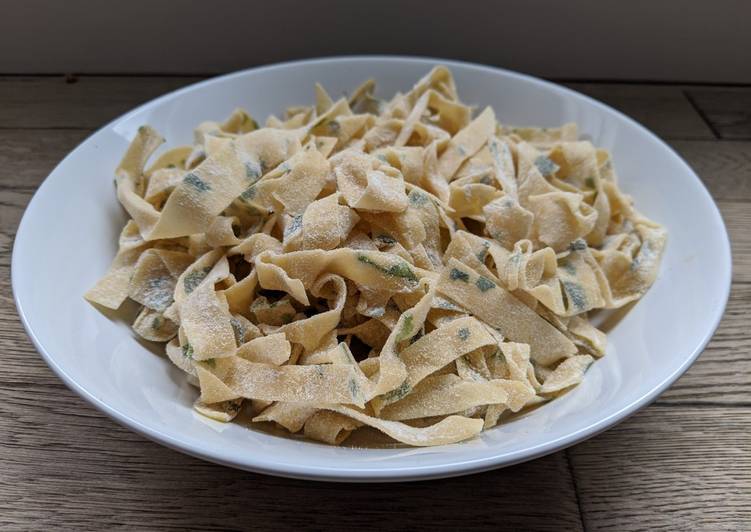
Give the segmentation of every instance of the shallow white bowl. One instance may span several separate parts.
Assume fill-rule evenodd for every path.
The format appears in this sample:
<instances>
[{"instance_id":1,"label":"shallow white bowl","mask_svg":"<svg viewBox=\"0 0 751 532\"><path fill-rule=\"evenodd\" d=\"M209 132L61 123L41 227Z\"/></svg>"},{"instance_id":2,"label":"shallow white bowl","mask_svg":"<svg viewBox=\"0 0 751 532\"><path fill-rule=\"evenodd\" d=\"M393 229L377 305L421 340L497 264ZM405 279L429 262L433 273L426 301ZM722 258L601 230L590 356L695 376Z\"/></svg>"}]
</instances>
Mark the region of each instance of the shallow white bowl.
<instances>
[{"instance_id":1,"label":"shallow white bowl","mask_svg":"<svg viewBox=\"0 0 751 532\"><path fill-rule=\"evenodd\" d=\"M588 97L547 82L500 69L450 61L395 57L343 57L290 63L248 70L199 83L149 102L97 131L63 160L35 193L20 224L13 251L12 284L20 317L43 358L71 389L120 423L167 446L214 462L254 471L298 478L361 481L410 480L465 474L513 464L550 453L597 434L647 405L684 373L706 345L719 322L729 295L731 263L729 241L720 214L701 181L680 157L653 134L624 115ZM236 425L211 422L190 409L196 393L166 358L156 356L135 339L127 324L109 320L83 300L82 294L108 269L125 216L115 197L112 181L114 168L140 125L149 124L166 136L169 146L191 142L193 126L206 119L222 119L239 105L261 119L290 105L311 102L314 81L322 82L334 96L352 89L369 77L376 78L380 96L406 90L437 62L452 68L463 101L480 106L492 105L503 124L554 126L570 121L578 122L582 133L612 152L623 190L633 196L640 211L668 227L669 239L661 273L654 287L610 333L607 355L589 370L583 383L572 392L511 423L490 430L473 441L435 448L407 449L362 449L340 448L274 436Z\"/></svg>"}]
</instances>

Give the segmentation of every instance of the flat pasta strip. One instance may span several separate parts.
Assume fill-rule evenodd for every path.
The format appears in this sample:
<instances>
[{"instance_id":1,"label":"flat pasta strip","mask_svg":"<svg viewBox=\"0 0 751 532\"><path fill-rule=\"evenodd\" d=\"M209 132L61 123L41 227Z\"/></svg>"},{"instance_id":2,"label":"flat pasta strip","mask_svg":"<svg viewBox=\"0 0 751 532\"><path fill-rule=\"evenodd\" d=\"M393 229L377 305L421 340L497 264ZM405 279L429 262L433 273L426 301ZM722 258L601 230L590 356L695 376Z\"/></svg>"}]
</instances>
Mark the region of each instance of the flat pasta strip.
<instances>
[{"instance_id":1,"label":"flat pasta strip","mask_svg":"<svg viewBox=\"0 0 751 532\"><path fill-rule=\"evenodd\" d=\"M657 278L667 236L664 229L641 214L620 188L611 153L579 138L575 123L554 127L517 127L499 124L491 107L477 109L462 102L450 70L438 65L406 91L379 99L374 80L366 80L347 97L335 99L318 83L307 105L293 105L260 125L245 111L237 108L223 121L205 121L194 127L192 144L157 151L165 140L150 126L139 127L115 171L116 196L130 218L119 238L118 251L107 273L84 296L93 304L116 310L128 299L141 307L131 327L141 339L163 343L168 359L200 393L192 406L197 415L228 423L239 415L336 446L363 427L374 428L403 445L420 446L449 444L469 439L522 411L558 397L583 381L587 368L607 351L607 336L589 321L594 310L619 308L643 296ZM373 434L363 429L356 444Z\"/></svg>"},{"instance_id":2,"label":"flat pasta strip","mask_svg":"<svg viewBox=\"0 0 751 532\"><path fill-rule=\"evenodd\" d=\"M118 309L128 296L128 291L131 277L142 251L151 246L140 237L137 224L131 220L125 226L120 235L118 252L113 261L108 272L83 296L89 301L114 310Z\"/></svg>"},{"instance_id":3,"label":"flat pasta strip","mask_svg":"<svg viewBox=\"0 0 751 532\"><path fill-rule=\"evenodd\" d=\"M533 388L518 381L504 380L492 380L480 382L469 382L453 374L444 374L427 378L413 392L394 404L386 406L379 414L383 419L396 420L405 420L448 415L479 406L502 403L516 413L535 395Z\"/></svg>"},{"instance_id":4,"label":"flat pasta strip","mask_svg":"<svg viewBox=\"0 0 751 532\"><path fill-rule=\"evenodd\" d=\"M573 355L576 351L574 344L550 324L504 289L460 263L455 259L451 259L447 267L442 274L437 286L438 291L468 309L479 318L498 330L506 337L514 341L530 344L533 359L545 364Z\"/></svg>"},{"instance_id":5,"label":"flat pasta strip","mask_svg":"<svg viewBox=\"0 0 751 532\"><path fill-rule=\"evenodd\" d=\"M213 403L241 397L269 401L295 402L312 404L337 403L364 406L365 397L364 392L368 383L354 367L348 364L294 365L277 366L263 363L252 362L239 357L234 356L222 359L214 359L212 363L203 362L195 365L201 386L201 400L206 403Z\"/></svg>"},{"instance_id":6,"label":"flat pasta strip","mask_svg":"<svg viewBox=\"0 0 751 532\"><path fill-rule=\"evenodd\" d=\"M429 426L418 428L398 422L379 419L362 413L354 409L341 406L326 406L326 409L339 413L366 425L373 427L400 442L414 446L425 446L444 445L469 439L477 435L482 430L483 424L482 420L455 415L448 416L439 422Z\"/></svg>"}]
</instances>

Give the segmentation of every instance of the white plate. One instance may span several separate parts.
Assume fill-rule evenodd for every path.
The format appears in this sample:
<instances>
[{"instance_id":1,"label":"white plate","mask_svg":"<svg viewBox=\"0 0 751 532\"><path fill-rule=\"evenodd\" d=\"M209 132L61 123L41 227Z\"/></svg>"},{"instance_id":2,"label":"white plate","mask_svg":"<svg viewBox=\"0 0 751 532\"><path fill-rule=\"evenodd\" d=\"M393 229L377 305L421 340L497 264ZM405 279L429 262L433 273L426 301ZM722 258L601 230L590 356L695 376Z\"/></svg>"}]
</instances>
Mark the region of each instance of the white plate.
<instances>
[{"instance_id":1,"label":"white plate","mask_svg":"<svg viewBox=\"0 0 751 532\"><path fill-rule=\"evenodd\" d=\"M720 214L698 177L674 151L641 125L595 100L556 85L508 71L452 61L395 57L347 57L297 62L253 69L201 82L149 102L97 131L63 160L35 193L20 224L13 251L12 284L20 317L43 358L71 389L119 422L160 443L195 456L247 470L299 478L364 481L407 480L460 475L521 462L550 453L597 434L651 402L685 372L710 339L722 315L729 294L731 262L729 241ZM622 188L634 197L641 212L668 227L669 239L661 274L651 290L610 333L607 355L589 370L583 383L572 392L511 423L490 430L473 441L435 448L411 449L361 449L339 448L269 435L234 424L219 424L193 413L191 406L195 393L177 369L136 341L127 324L109 320L84 301L82 294L108 269L125 216L116 200L112 180L114 168L140 125L149 124L165 135L170 146L191 142L193 127L203 120L224 118L239 105L261 119L290 105L311 102L314 82L321 81L334 96L352 89L368 77L376 78L380 96L406 90L438 61L452 68L463 102L493 106L501 122L522 125L555 126L574 120L593 142L612 151Z\"/></svg>"}]
</instances>

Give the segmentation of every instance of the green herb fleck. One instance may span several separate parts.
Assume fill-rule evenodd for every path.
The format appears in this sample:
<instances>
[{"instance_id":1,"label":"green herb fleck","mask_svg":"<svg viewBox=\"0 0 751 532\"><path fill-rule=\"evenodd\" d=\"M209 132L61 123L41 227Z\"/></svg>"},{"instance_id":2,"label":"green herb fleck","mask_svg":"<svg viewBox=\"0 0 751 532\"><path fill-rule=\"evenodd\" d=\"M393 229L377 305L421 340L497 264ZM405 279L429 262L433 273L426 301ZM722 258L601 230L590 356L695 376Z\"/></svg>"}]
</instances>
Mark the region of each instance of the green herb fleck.
<instances>
[{"instance_id":1,"label":"green herb fleck","mask_svg":"<svg viewBox=\"0 0 751 532\"><path fill-rule=\"evenodd\" d=\"M239 319L232 317L230 321L237 344L239 345L243 343L245 338L246 333L246 329L243 323Z\"/></svg>"},{"instance_id":2,"label":"green herb fleck","mask_svg":"<svg viewBox=\"0 0 751 532\"><path fill-rule=\"evenodd\" d=\"M481 292L485 292L491 289L496 287L495 283L483 276L479 276L475 284Z\"/></svg>"},{"instance_id":3,"label":"green herb fleck","mask_svg":"<svg viewBox=\"0 0 751 532\"><path fill-rule=\"evenodd\" d=\"M414 327L413 320L413 315L410 313L405 313L403 316L403 320L402 325L397 335L396 340L398 342L403 340L407 338L412 332Z\"/></svg>"},{"instance_id":4,"label":"green herb fleck","mask_svg":"<svg viewBox=\"0 0 751 532\"><path fill-rule=\"evenodd\" d=\"M575 240L570 244L570 249L573 251L583 251L587 249L587 244L585 240L580 238L579 238Z\"/></svg>"},{"instance_id":5,"label":"green herb fleck","mask_svg":"<svg viewBox=\"0 0 751 532\"><path fill-rule=\"evenodd\" d=\"M323 365L318 364L314 366L316 374L318 378L323 378L324 376L324 370Z\"/></svg>"},{"instance_id":6,"label":"green herb fleck","mask_svg":"<svg viewBox=\"0 0 751 532\"><path fill-rule=\"evenodd\" d=\"M629 268L633 271L635 271L642 267L642 263L646 262L648 263L654 260L655 252L650 241L644 241L641 246L637 255L632 262Z\"/></svg>"},{"instance_id":7,"label":"green herb fleck","mask_svg":"<svg viewBox=\"0 0 751 532\"><path fill-rule=\"evenodd\" d=\"M153 319L151 324L151 328L155 330L158 330L162 327L163 321L162 317L157 315Z\"/></svg>"},{"instance_id":8,"label":"green herb fleck","mask_svg":"<svg viewBox=\"0 0 751 532\"><path fill-rule=\"evenodd\" d=\"M388 276L402 278L406 279L413 282L417 282L418 279L414 272L405 261L385 267L380 265L365 255L358 255L358 261L371 266Z\"/></svg>"},{"instance_id":9,"label":"green herb fleck","mask_svg":"<svg viewBox=\"0 0 751 532\"><path fill-rule=\"evenodd\" d=\"M243 192L242 193L240 197L244 200L251 200L255 197L256 193L256 185L254 184L250 186Z\"/></svg>"},{"instance_id":10,"label":"green herb fleck","mask_svg":"<svg viewBox=\"0 0 751 532\"><path fill-rule=\"evenodd\" d=\"M417 206L422 206L428 202L428 197L424 194L416 190L412 190L409 195L409 200L412 205Z\"/></svg>"},{"instance_id":11,"label":"green herb fleck","mask_svg":"<svg viewBox=\"0 0 751 532\"><path fill-rule=\"evenodd\" d=\"M214 368L216 367L216 363L214 358L210 358L203 361L206 365L212 368Z\"/></svg>"},{"instance_id":12,"label":"green herb fleck","mask_svg":"<svg viewBox=\"0 0 751 532\"><path fill-rule=\"evenodd\" d=\"M457 145L457 147L456 148L458 153L463 157L467 155L467 152L465 148L461 145Z\"/></svg>"},{"instance_id":13,"label":"green herb fleck","mask_svg":"<svg viewBox=\"0 0 751 532\"><path fill-rule=\"evenodd\" d=\"M348 385L350 393L353 398L359 398L360 396L360 388L358 384L354 378L350 378L349 382L348 380Z\"/></svg>"},{"instance_id":14,"label":"green herb fleck","mask_svg":"<svg viewBox=\"0 0 751 532\"><path fill-rule=\"evenodd\" d=\"M190 172L184 177L183 181L197 190L201 192L205 192L211 189L210 185L204 181L198 176L194 173Z\"/></svg>"},{"instance_id":15,"label":"green herb fleck","mask_svg":"<svg viewBox=\"0 0 751 532\"><path fill-rule=\"evenodd\" d=\"M576 275L576 265L570 261L566 261L561 264L560 265L561 270L562 269L571 275Z\"/></svg>"},{"instance_id":16,"label":"green herb fleck","mask_svg":"<svg viewBox=\"0 0 751 532\"><path fill-rule=\"evenodd\" d=\"M284 230L284 238L286 239L300 231L302 227L303 217L302 215L295 215L289 223Z\"/></svg>"},{"instance_id":17,"label":"green herb fleck","mask_svg":"<svg viewBox=\"0 0 751 532\"><path fill-rule=\"evenodd\" d=\"M455 268L452 268L450 272L450 279L453 280L460 280L465 283L469 281L469 274Z\"/></svg>"},{"instance_id":18,"label":"green herb fleck","mask_svg":"<svg viewBox=\"0 0 751 532\"><path fill-rule=\"evenodd\" d=\"M171 163L167 165L167 168L171 169L176 168L176 165L172 163Z\"/></svg>"},{"instance_id":19,"label":"green herb fleck","mask_svg":"<svg viewBox=\"0 0 751 532\"><path fill-rule=\"evenodd\" d=\"M190 294L206 277L209 272L211 271L211 267L206 267L201 269L195 270L189 273L185 276L183 281L184 287L186 294Z\"/></svg>"},{"instance_id":20,"label":"green herb fleck","mask_svg":"<svg viewBox=\"0 0 751 532\"><path fill-rule=\"evenodd\" d=\"M595 188L595 182L593 177L587 177L584 182L587 187L590 188Z\"/></svg>"},{"instance_id":21,"label":"green herb fleck","mask_svg":"<svg viewBox=\"0 0 751 532\"><path fill-rule=\"evenodd\" d=\"M245 163L245 167L246 177L254 182L261 176L261 167L259 163L254 161L249 161Z\"/></svg>"},{"instance_id":22,"label":"green herb fleck","mask_svg":"<svg viewBox=\"0 0 751 532\"><path fill-rule=\"evenodd\" d=\"M226 401L226 410L228 414L232 415L236 415L240 411L242 404L242 398L237 399Z\"/></svg>"},{"instance_id":23,"label":"green herb fleck","mask_svg":"<svg viewBox=\"0 0 751 532\"><path fill-rule=\"evenodd\" d=\"M380 235L376 236L376 240L386 245L392 245L396 244L396 240L391 236L387 234L378 234Z\"/></svg>"},{"instance_id":24,"label":"green herb fleck","mask_svg":"<svg viewBox=\"0 0 751 532\"><path fill-rule=\"evenodd\" d=\"M409 394L412 388L408 382L404 381L400 386L395 389L388 392L383 396L385 402L390 403L397 401Z\"/></svg>"},{"instance_id":25,"label":"green herb fleck","mask_svg":"<svg viewBox=\"0 0 751 532\"><path fill-rule=\"evenodd\" d=\"M193 359L194 351L192 346L190 343L186 343L182 348L182 352L183 356L189 359Z\"/></svg>"},{"instance_id":26,"label":"green herb fleck","mask_svg":"<svg viewBox=\"0 0 751 532\"><path fill-rule=\"evenodd\" d=\"M534 163L535 165L543 176L549 176L555 174L559 170L559 166L550 159L544 155L540 155L535 159Z\"/></svg>"},{"instance_id":27,"label":"green herb fleck","mask_svg":"<svg viewBox=\"0 0 751 532\"><path fill-rule=\"evenodd\" d=\"M291 323L294 317L293 315L289 313L286 313L282 315L281 318L283 324L287 324Z\"/></svg>"},{"instance_id":28,"label":"green herb fleck","mask_svg":"<svg viewBox=\"0 0 751 532\"><path fill-rule=\"evenodd\" d=\"M459 329L457 334L460 339L460 340L465 341L469 338L470 334L469 328L463 327Z\"/></svg>"},{"instance_id":29,"label":"green herb fleck","mask_svg":"<svg viewBox=\"0 0 751 532\"><path fill-rule=\"evenodd\" d=\"M146 283L146 290L144 291L143 298L145 304L150 307L160 311L164 310L173 302L173 287L170 278L163 276L148 279Z\"/></svg>"},{"instance_id":30,"label":"green herb fleck","mask_svg":"<svg viewBox=\"0 0 751 532\"><path fill-rule=\"evenodd\" d=\"M581 285L572 281L562 281L563 286L567 297L570 302L577 311L582 311L586 308L587 302L586 295Z\"/></svg>"},{"instance_id":31,"label":"green herb fleck","mask_svg":"<svg viewBox=\"0 0 751 532\"><path fill-rule=\"evenodd\" d=\"M488 250L490 246L490 244L486 241L482 243L483 247L480 251L476 253L476 255L479 261L484 262L487 256Z\"/></svg>"}]
</instances>

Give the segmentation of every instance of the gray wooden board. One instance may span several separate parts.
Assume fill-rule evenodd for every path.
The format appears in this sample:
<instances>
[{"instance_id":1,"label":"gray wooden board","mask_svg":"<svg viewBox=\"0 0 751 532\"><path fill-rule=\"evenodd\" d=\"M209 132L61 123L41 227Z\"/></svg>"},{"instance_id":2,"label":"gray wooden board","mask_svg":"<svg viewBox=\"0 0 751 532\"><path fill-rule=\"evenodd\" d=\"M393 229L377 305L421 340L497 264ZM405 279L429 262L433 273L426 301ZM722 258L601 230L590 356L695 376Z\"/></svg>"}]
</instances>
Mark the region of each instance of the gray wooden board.
<instances>
[{"instance_id":1,"label":"gray wooden board","mask_svg":"<svg viewBox=\"0 0 751 532\"><path fill-rule=\"evenodd\" d=\"M65 388L38 356L22 328L12 300L9 271L12 242L20 217L34 190L60 159L98 126L139 103L196 78L82 78L71 85L56 77L0 78L0 246L0 348L4 363L0 378L0 529L123 529L263 529L291 527L375 529L379 527L429 529L639 530L652 529L748 530L751 486L748 428L751 421L751 331L751 199L749 142L713 140L695 107L683 101L683 87L586 84L577 87L641 119L670 142L696 170L717 201L728 226L734 254L734 282L728 309L716 335L692 369L653 405L612 430L568 450L529 463L469 477L411 484L356 486L286 480L237 471L196 460L154 444L112 422Z\"/></svg>"}]
</instances>

